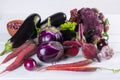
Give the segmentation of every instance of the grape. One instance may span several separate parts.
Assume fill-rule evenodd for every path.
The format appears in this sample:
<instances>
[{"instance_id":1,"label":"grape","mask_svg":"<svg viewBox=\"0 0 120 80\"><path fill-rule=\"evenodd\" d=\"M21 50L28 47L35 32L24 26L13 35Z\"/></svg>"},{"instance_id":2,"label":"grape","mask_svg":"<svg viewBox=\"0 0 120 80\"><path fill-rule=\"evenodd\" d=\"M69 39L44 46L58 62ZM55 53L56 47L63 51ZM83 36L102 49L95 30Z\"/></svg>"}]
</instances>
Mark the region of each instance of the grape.
<instances>
[{"instance_id":1,"label":"grape","mask_svg":"<svg viewBox=\"0 0 120 80\"><path fill-rule=\"evenodd\" d=\"M34 70L36 66L36 62L33 58L29 58L25 60L24 65L25 69L30 70Z\"/></svg>"}]
</instances>

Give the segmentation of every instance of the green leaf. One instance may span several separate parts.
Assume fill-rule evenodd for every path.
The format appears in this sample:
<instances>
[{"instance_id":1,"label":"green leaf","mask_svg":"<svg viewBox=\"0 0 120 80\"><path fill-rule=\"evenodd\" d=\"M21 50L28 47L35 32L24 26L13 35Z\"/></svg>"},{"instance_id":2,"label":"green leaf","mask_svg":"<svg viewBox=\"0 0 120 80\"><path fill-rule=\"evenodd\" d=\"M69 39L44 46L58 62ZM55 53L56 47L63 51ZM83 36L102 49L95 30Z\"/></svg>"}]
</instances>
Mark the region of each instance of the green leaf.
<instances>
[{"instance_id":1,"label":"green leaf","mask_svg":"<svg viewBox=\"0 0 120 80\"><path fill-rule=\"evenodd\" d=\"M75 22L67 22L61 25L60 26L60 30L66 30L75 31L75 30L77 23Z\"/></svg>"}]
</instances>

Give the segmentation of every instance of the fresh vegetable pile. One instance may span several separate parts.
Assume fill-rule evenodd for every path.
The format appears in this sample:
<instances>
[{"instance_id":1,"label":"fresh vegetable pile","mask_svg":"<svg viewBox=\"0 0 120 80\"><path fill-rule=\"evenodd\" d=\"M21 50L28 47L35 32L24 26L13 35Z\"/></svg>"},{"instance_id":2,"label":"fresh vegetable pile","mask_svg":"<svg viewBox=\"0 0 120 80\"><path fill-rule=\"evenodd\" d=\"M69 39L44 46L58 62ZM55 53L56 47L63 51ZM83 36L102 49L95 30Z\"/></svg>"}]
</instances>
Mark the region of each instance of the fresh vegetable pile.
<instances>
[{"instance_id":1,"label":"fresh vegetable pile","mask_svg":"<svg viewBox=\"0 0 120 80\"><path fill-rule=\"evenodd\" d=\"M37 65L37 63L34 59L30 58L32 55L36 55L40 61L42 61L48 63L54 63L63 59L71 58L78 55L80 50L82 51L82 55L85 59L85 60L77 62L65 64L57 64L50 66L49 66L42 68L38 68L38 71L43 69L48 70L59 70L76 71L80 72L81 71L94 71L98 69L104 69L99 67L89 66L88 65L96 60L99 62L101 62L103 58L108 59L110 59L113 55L113 50L109 47L108 43L109 35L108 37L109 24L108 19L104 17L104 15L95 8L82 8L78 10L76 9L71 10L70 13L71 14L69 19L68 20L66 14L62 12L58 12L50 16L41 22L41 18L39 14L34 13L29 16L24 20L15 20L8 22L7 27L7 29L11 37L5 44L5 49L0 53L0 57L1 56L9 52L10 52L6 58L5 58L1 64L3 64L7 62L11 59L15 57L16 57L15 61L5 69L2 73L6 71L11 71L17 68L23 64L24 63L25 68L28 70L35 70Z\"/></svg>"}]
</instances>

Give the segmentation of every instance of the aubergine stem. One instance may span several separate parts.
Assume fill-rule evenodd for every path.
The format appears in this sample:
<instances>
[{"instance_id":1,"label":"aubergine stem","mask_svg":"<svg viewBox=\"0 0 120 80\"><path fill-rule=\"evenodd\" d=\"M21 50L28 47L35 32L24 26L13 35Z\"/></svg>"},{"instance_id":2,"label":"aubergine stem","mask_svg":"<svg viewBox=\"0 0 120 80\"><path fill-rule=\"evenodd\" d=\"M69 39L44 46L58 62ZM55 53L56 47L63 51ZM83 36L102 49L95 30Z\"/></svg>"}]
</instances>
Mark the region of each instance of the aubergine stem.
<instances>
[{"instance_id":1,"label":"aubergine stem","mask_svg":"<svg viewBox=\"0 0 120 80\"><path fill-rule=\"evenodd\" d=\"M49 17L48 19L48 27L52 26L51 25L51 22Z\"/></svg>"},{"instance_id":2,"label":"aubergine stem","mask_svg":"<svg viewBox=\"0 0 120 80\"><path fill-rule=\"evenodd\" d=\"M5 44L5 48L4 49L0 54L0 56L1 56L13 50L12 44L9 39Z\"/></svg>"},{"instance_id":3,"label":"aubergine stem","mask_svg":"<svg viewBox=\"0 0 120 80\"><path fill-rule=\"evenodd\" d=\"M47 26L46 24L42 26L40 31L41 31L47 28L47 29L51 27L51 18L49 16L47 19Z\"/></svg>"},{"instance_id":4,"label":"aubergine stem","mask_svg":"<svg viewBox=\"0 0 120 80\"><path fill-rule=\"evenodd\" d=\"M39 36L40 32L41 32L41 29L37 27L37 24L39 24L40 23L40 19L39 20L38 19L39 17L37 16L34 17L34 24L35 24L35 28L37 32L37 36ZM37 20L38 20L38 21Z\"/></svg>"}]
</instances>

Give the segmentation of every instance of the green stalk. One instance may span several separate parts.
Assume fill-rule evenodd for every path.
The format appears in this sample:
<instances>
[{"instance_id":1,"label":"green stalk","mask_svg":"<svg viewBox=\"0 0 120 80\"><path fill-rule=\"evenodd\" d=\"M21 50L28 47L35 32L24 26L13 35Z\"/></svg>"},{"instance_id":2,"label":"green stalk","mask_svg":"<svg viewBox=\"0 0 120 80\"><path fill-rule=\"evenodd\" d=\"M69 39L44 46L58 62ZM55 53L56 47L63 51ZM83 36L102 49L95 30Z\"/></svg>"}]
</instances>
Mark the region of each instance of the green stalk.
<instances>
[{"instance_id":1,"label":"green stalk","mask_svg":"<svg viewBox=\"0 0 120 80\"><path fill-rule=\"evenodd\" d=\"M34 22L35 28L37 32L37 37L41 31L41 29L37 27L37 24L38 20L37 22L38 16L35 16L34 18Z\"/></svg>"},{"instance_id":2,"label":"green stalk","mask_svg":"<svg viewBox=\"0 0 120 80\"><path fill-rule=\"evenodd\" d=\"M51 25L51 22L49 17L48 19L48 27L52 26Z\"/></svg>"},{"instance_id":3,"label":"green stalk","mask_svg":"<svg viewBox=\"0 0 120 80\"><path fill-rule=\"evenodd\" d=\"M102 70L106 70L111 71L114 73L116 73L120 72L120 69L111 69L102 67L98 67L98 69Z\"/></svg>"},{"instance_id":4,"label":"green stalk","mask_svg":"<svg viewBox=\"0 0 120 80\"><path fill-rule=\"evenodd\" d=\"M104 38L108 40L109 38L109 34L108 36L107 32L103 32L103 34L102 34Z\"/></svg>"},{"instance_id":5,"label":"green stalk","mask_svg":"<svg viewBox=\"0 0 120 80\"><path fill-rule=\"evenodd\" d=\"M0 56L1 56L13 50L12 45L9 39L5 44L5 48L4 49L0 54Z\"/></svg>"}]
</instances>

